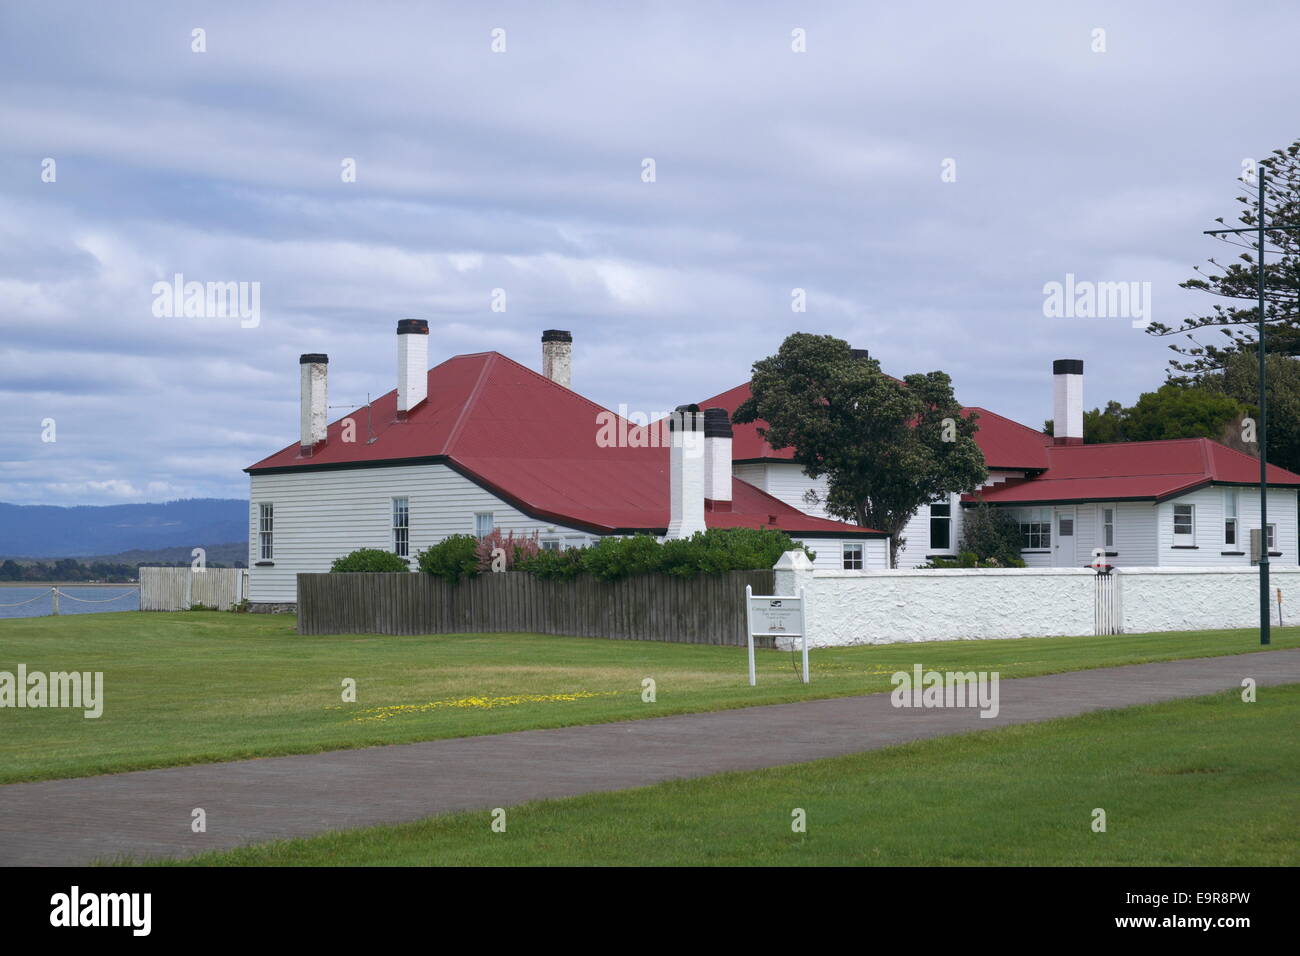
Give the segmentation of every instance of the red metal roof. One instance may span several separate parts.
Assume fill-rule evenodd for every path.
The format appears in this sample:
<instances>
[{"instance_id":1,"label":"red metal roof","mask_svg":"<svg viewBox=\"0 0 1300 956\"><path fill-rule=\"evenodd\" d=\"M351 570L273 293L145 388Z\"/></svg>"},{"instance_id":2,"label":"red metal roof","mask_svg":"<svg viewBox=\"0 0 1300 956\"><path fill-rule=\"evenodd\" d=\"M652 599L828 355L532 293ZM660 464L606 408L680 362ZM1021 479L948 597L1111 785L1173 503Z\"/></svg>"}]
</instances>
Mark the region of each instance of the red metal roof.
<instances>
[{"instance_id":1,"label":"red metal roof","mask_svg":"<svg viewBox=\"0 0 1300 956\"><path fill-rule=\"evenodd\" d=\"M1046 448L1052 441L1050 436L979 407L962 407L962 415L968 418L972 412L979 414L978 429L974 438L984 455L987 466L994 469L1041 470L1048 467ZM759 436L757 429L767 423L759 422L733 426L733 458L737 460L788 460L793 458L793 448L774 449ZM731 415L751 394L749 383L744 383L700 403L701 408L722 407Z\"/></svg>"},{"instance_id":2,"label":"red metal roof","mask_svg":"<svg viewBox=\"0 0 1300 956\"><path fill-rule=\"evenodd\" d=\"M1258 485L1259 463L1256 458L1205 438L1193 438L1142 442L1045 446L1050 465L1045 472L1029 480L993 486L962 500L971 501L978 499L1001 504L1137 499L1163 500L1211 483ZM1269 483L1287 487L1300 487L1300 475L1270 464L1267 471Z\"/></svg>"},{"instance_id":3,"label":"red metal roof","mask_svg":"<svg viewBox=\"0 0 1300 956\"><path fill-rule=\"evenodd\" d=\"M453 357L428 371L428 399L410 412L405 421L396 421L396 389L373 401L369 414L374 441L367 441L367 410L363 407L328 425L326 442L304 458L297 442L245 469L251 474L404 464L426 461L441 461L533 517L598 532L642 530L664 533L669 519L669 450L665 447L602 447L596 443L602 414L618 422L615 414L494 351ZM733 479L733 510L705 512L707 527L774 527L796 534L819 536L883 536L883 532L809 516L741 480ZM344 419L355 422L356 442L342 442ZM638 427L627 422L626 433L636 432Z\"/></svg>"}]
</instances>

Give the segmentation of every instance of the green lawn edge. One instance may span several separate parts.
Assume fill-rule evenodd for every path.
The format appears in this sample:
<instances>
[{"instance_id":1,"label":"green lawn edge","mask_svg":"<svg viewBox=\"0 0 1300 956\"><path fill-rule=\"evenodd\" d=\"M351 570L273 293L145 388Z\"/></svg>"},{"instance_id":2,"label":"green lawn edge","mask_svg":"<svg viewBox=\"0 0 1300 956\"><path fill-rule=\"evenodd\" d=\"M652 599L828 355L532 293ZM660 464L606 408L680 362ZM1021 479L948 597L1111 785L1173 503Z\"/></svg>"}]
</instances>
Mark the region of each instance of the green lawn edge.
<instances>
[{"instance_id":1,"label":"green lawn edge","mask_svg":"<svg viewBox=\"0 0 1300 956\"><path fill-rule=\"evenodd\" d=\"M930 739L855 754L755 771L733 772L505 808L506 832L493 832L490 809L248 846L176 860L146 861L151 866L651 865L1291 866L1300 854L1300 830L1295 795L1300 784L1300 684L1259 688L1257 702L1245 703L1240 690ZM795 809L805 813L806 833L791 829ZM1095 832L1096 810L1105 810L1106 832Z\"/></svg>"},{"instance_id":2,"label":"green lawn edge","mask_svg":"<svg viewBox=\"0 0 1300 956\"><path fill-rule=\"evenodd\" d=\"M1251 630L864 645L812 651L812 684L799 684L788 653L769 651L758 654L759 686L747 686L744 648L512 634L399 637L368 635L301 637L293 632L293 618L208 612L120 613L0 621L0 671L24 662L32 669L105 671L105 716L88 721L69 711L0 711L0 784L17 783L530 730L605 723L887 692L890 673L918 664L940 670L996 670L1006 679L1143 663L1300 647L1300 627L1277 628L1270 648L1261 648ZM536 695L555 699L513 705L392 713L392 720L365 722L360 712L378 705L411 705L498 695ZM339 678L359 679L361 699L356 705L340 704ZM657 681L656 701L642 702L642 681L649 676ZM573 692L599 695L574 700Z\"/></svg>"}]
</instances>

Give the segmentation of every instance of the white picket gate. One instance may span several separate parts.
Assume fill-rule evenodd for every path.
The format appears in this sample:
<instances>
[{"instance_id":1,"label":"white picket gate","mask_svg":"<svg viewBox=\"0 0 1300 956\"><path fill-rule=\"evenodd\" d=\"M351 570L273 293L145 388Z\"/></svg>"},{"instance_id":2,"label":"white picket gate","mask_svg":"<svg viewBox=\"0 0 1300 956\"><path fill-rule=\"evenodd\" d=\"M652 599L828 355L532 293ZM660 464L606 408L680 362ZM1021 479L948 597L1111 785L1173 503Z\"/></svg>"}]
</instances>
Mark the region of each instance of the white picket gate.
<instances>
[{"instance_id":1,"label":"white picket gate","mask_svg":"<svg viewBox=\"0 0 1300 956\"><path fill-rule=\"evenodd\" d=\"M1120 576L1112 572L1096 573L1094 606L1095 624L1095 635L1110 635L1122 633L1123 629L1122 623L1123 619L1120 584Z\"/></svg>"}]
</instances>

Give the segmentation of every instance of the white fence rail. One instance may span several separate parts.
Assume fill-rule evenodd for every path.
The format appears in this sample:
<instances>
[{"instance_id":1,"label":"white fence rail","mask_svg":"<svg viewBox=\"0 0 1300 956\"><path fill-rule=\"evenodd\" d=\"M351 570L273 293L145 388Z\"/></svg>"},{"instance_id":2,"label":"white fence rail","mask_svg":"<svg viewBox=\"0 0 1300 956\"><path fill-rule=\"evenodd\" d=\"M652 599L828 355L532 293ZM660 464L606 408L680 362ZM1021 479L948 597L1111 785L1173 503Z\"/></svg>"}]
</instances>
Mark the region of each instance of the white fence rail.
<instances>
[{"instance_id":1,"label":"white fence rail","mask_svg":"<svg viewBox=\"0 0 1300 956\"><path fill-rule=\"evenodd\" d=\"M201 572L188 567L143 567L139 568L140 588L140 609L144 611L166 611L187 610L196 605L227 611L247 596L247 569L208 568Z\"/></svg>"}]
</instances>

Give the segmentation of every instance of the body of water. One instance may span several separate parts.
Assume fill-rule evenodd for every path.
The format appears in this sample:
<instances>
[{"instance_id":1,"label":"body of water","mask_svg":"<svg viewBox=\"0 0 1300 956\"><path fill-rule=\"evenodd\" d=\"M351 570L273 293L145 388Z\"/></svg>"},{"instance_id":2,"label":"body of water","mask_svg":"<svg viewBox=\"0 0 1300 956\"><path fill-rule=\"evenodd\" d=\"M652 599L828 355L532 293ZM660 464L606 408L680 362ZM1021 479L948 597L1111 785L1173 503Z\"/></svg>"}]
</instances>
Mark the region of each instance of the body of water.
<instances>
[{"instance_id":1,"label":"body of water","mask_svg":"<svg viewBox=\"0 0 1300 956\"><path fill-rule=\"evenodd\" d=\"M59 586L59 615L80 614L113 611L139 611L139 587L132 584L93 586L69 584ZM53 614L53 598L51 586L19 586L15 587L0 587L0 619L6 618L46 616Z\"/></svg>"}]
</instances>

